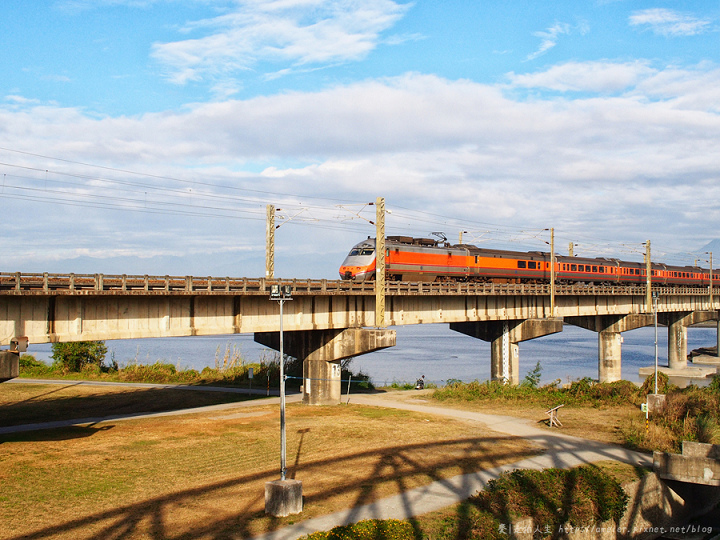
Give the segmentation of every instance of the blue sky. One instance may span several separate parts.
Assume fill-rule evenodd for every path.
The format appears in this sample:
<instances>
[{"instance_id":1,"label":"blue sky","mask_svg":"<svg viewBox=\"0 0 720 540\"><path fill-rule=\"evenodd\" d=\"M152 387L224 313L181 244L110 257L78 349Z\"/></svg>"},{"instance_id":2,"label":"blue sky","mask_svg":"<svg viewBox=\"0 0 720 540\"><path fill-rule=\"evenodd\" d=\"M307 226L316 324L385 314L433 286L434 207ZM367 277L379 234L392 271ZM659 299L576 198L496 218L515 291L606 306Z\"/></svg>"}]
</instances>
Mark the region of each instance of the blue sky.
<instances>
[{"instance_id":1,"label":"blue sky","mask_svg":"<svg viewBox=\"0 0 720 540\"><path fill-rule=\"evenodd\" d=\"M265 205L279 206L276 276L333 278L348 247L373 233L374 208L365 204L383 195L390 210L387 233L423 236L441 230L453 241L462 229L468 242L510 249L547 249L547 228L554 227L559 253L572 241L578 254L638 259L643 240L651 239L656 259L692 264L720 227L720 8L719 2L561 1L554 2L241 0L6 0L0 4L3 31L0 35L0 172L2 271L55 271L259 276L264 274Z\"/></svg>"}]
</instances>

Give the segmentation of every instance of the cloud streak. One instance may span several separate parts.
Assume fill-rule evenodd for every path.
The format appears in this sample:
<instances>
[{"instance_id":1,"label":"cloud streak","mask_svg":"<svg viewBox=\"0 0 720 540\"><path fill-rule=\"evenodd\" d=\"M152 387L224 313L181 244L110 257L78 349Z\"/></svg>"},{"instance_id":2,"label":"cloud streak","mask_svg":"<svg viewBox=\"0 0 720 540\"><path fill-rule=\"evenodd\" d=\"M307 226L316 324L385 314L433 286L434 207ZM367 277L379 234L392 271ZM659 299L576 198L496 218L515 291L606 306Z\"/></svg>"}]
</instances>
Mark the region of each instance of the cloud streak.
<instances>
[{"instance_id":1,"label":"cloud streak","mask_svg":"<svg viewBox=\"0 0 720 540\"><path fill-rule=\"evenodd\" d=\"M629 19L630 26L646 26L655 34L668 37L689 36L701 34L707 31L711 24L711 20L698 18L691 15L684 14L673 10L661 8L655 8L634 12Z\"/></svg>"},{"instance_id":2,"label":"cloud streak","mask_svg":"<svg viewBox=\"0 0 720 540\"><path fill-rule=\"evenodd\" d=\"M361 1L357 0L276 0L268 1L248 0L237 2L237 7L231 12L214 18L188 23L182 31L189 34L206 34L200 37L165 43L157 43L153 46L152 57L166 68L168 77L173 82L179 84L200 80L234 76L243 71L258 69L259 64L266 63L277 67L271 71L308 66L316 66L360 60L378 46L383 32L393 26L407 11L408 6L388 0Z\"/></svg>"}]
</instances>

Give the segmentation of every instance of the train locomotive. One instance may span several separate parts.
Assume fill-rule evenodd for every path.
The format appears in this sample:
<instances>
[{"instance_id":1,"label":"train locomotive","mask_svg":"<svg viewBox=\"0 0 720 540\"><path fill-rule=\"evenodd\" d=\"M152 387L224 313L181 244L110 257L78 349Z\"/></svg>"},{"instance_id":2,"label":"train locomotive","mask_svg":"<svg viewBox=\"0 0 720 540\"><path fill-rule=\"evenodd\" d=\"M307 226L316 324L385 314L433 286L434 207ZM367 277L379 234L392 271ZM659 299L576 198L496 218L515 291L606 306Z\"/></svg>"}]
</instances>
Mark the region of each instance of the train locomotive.
<instances>
[{"instance_id":1,"label":"train locomotive","mask_svg":"<svg viewBox=\"0 0 720 540\"><path fill-rule=\"evenodd\" d=\"M450 281L485 283L548 283L551 278L551 253L537 251L521 252L481 248L468 244L451 245L445 240L404 236L387 236L386 241L386 279L392 281L414 281L427 282ZM602 284L644 285L647 280L645 264L606 258L590 258L555 255L555 281L560 284L584 283ZM369 237L353 247L339 269L341 280L363 281L375 279L375 238ZM654 262L651 267L651 280L654 285L683 286L708 286L710 282L710 271L696 266L672 266Z\"/></svg>"}]
</instances>

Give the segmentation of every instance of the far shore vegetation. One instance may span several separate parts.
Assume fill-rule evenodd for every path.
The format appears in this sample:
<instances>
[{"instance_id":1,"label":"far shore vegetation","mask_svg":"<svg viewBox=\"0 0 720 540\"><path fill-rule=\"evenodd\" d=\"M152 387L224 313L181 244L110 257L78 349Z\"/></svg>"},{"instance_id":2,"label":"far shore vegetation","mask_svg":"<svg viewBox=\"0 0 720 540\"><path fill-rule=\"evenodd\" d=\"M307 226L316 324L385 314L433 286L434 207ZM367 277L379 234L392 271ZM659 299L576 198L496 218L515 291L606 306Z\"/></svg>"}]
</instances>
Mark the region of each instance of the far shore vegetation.
<instances>
[{"instance_id":1,"label":"far shore vegetation","mask_svg":"<svg viewBox=\"0 0 720 540\"><path fill-rule=\"evenodd\" d=\"M107 349L102 341L84 341L52 344L52 364L48 365L29 354L23 354L20 358L20 377L77 380L96 380L110 382L124 382L165 384L210 385L249 388L277 388L280 376L279 354L275 353L262 358L255 362L247 362L242 356L238 347L228 344L224 350L219 347L216 351L213 367L208 366L200 370L190 368L182 369L171 363L158 360L150 365L133 361L121 367L114 358L107 359ZM350 369L350 360L341 362L341 380L350 382L352 391L373 389L370 378L362 373L353 373ZM302 364L292 357L286 357L285 368L288 388L299 387L302 379Z\"/></svg>"}]
</instances>

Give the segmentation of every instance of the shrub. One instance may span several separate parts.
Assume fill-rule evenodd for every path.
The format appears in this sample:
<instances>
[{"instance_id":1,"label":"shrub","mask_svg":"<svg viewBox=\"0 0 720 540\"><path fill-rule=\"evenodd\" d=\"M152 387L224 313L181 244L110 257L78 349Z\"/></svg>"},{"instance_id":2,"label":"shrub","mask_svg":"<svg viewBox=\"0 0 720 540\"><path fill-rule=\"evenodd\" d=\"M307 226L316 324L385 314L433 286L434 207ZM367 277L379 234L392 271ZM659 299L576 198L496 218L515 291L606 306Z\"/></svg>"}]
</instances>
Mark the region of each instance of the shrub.
<instances>
[{"instance_id":1,"label":"shrub","mask_svg":"<svg viewBox=\"0 0 720 540\"><path fill-rule=\"evenodd\" d=\"M374 520L365 520L351 525L335 527L329 531L312 533L303 538L308 540L415 540L416 536L412 524L408 521L392 520Z\"/></svg>"},{"instance_id":2,"label":"shrub","mask_svg":"<svg viewBox=\"0 0 720 540\"><path fill-rule=\"evenodd\" d=\"M537 361L535 368L527 373L521 385L526 386L532 388L537 388L540 382L542 370L542 367L540 361Z\"/></svg>"},{"instance_id":3,"label":"shrub","mask_svg":"<svg viewBox=\"0 0 720 540\"><path fill-rule=\"evenodd\" d=\"M102 368L107 349L103 341L79 341L81 342L57 343L53 343L52 346L54 365L64 371L79 372L88 364L96 365L98 368Z\"/></svg>"},{"instance_id":4,"label":"shrub","mask_svg":"<svg viewBox=\"0 0 720 540\"><path fill-rule=\"evenodd\" d=\"M22 375L39 376L48 374L52 368L43 362L39 361L31 354L22 354L19 359L19 370Z\"/></svg>"},{"instance_id":5,"label":"shrub","mask_svg":"<svg viewBox=\"0 0 720 540\"><path fill-rule=\"evenodd\" d=\"M664 372L658 371L658 394L668 394L671 390L669 382L669 378ZM642 386L642 394L645 395L649 394L654 393L655 389L655 375L651 373L651 375L647 377Z\"/></svg>"},{"instance_id":6,"label":"shrub","mask_svg":"<svg viewBox=\"0 0 720 540\"><path fill-rule=\"evenodd\" d=\"M573 469L519 470L503 473L497 479L489 481L486 489L471 498L471 502L481 509L489 512L505 523L511 523L519 518L532 517L535 524L556 532L562 524L568 523L578 527L590 526L611 519L618 522L624 513L629 499L618 481L594 466L584 466Z\"/></svg>"}]
</instances>

